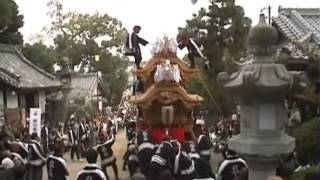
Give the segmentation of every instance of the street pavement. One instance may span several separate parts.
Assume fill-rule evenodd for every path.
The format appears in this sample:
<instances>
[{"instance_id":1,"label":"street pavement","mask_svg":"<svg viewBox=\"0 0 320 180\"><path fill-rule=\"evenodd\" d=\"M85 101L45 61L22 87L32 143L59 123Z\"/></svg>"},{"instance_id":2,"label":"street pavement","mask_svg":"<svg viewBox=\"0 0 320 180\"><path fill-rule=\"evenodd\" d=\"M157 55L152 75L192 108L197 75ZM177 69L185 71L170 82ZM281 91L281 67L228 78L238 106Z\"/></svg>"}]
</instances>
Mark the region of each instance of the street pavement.
<instances>
[{"instance_id":1,"label":"street pavement","mask_svg":"<svg viewBox=\"0 0 320 180\"><path fill-rule=\"evenodd\" d=\"M117 162L116 162L118 167L119 175L120 180L129 180L129 175L128 171L122 171L123 160L123 156L125 152L127 147L127 143L125 131L124 130L120 130L116 136L116 140L114 145L113 146L113 151L115 155L117 158ZM75 180L77 174L84 166L86 164L86 160L84 158L83 162L76 161L72 161L70 158L70 154L69 152L64 155L64 157L67 161L67 162L69 169L70 175L66 178L69 180ZM211 165L214 173L215 171L216 173L218 162L222 159L221 155L217 154L212 154L211 159ZM110 165L107 170L109 176L111 180L115 179L114 173L112 168ZM44 167L43 180L48 180L46 167ZM100 164L100 160L98 157L98 165Z\"/></svg>"}]
</instances>

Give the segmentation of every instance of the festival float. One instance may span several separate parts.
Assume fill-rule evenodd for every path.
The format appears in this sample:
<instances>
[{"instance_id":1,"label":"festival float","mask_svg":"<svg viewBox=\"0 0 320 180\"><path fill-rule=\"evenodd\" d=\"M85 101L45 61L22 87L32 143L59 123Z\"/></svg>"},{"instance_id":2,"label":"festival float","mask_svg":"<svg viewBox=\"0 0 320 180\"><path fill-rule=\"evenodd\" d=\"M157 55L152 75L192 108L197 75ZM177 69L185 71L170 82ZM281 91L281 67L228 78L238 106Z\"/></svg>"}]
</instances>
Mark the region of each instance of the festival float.
<instances>
[{"instance_id":1,"label":"festival float","mask_svg":"<svg viewBox=\"0 0 320 180\"><path fill-rule=\"evenodd\" d=\"M152 53L153 57L140 69L133 70L133 72L143 83L143 89L135 95L131 97L131 101L136 105L139 110L139 113L137 121L137 130L144 129L149 129L155 142L159 142L167 135L184 142L184 136L185 132L191 132L193 127L193 120L192 113L194 107L199 105L203 101L202 97L196 94L189 94L186 90L186 85L191 78L196 78L199 74L198 70L193 68L189 68L189 65L184 61L178 58L176 54L177 49L177 45L174 39L163 38L155 43L152 49Z\"/></svg>"}]
</instances>

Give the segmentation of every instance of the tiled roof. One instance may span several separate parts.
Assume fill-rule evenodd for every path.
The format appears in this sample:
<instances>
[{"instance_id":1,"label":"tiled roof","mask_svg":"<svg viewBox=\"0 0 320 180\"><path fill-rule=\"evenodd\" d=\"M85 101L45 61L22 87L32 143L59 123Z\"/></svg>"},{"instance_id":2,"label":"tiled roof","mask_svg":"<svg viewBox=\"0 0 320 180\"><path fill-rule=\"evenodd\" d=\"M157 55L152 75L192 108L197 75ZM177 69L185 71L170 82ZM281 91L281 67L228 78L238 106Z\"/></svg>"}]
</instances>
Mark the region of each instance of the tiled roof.
<instances>
[{"instance_id":1,"label":"tiled roof","mask_svg":"<svg viewBox=\"0 0 320 180\"><path fill-rule=\"evenodd\" d=\"M320 9L316 8L280 8L279 10L279 14L278 16L273 18L273 23L282 35L284 36L288 39L294 42L297 41L303 42L305 40L309 40L311 35L311 39L317 44L320 45Z\"/></svg>"},{"instance_id":2,"label":"tiled roof","mask_svg":"<svg viewBox=\"0 0 320 180\"><path fill-rule=\"evenodd\" d=\"M49 99L56 100L61 100L63 97L70 100L73 99L78 99L86 97L92 97L90 98L96 97L97 93L97 73L76 73L69 75L71 76L71 80L70 85L65 87L67 90L65 94L63 94L60 90L59 92L51 93L51 95L49 95ZM104 84L99 75L99 88L105 89Z\"/></svg>"},{"instance_id":3,"label":"tiled roof","mask_svg":"<svg viewBox=\"0 0 320 180\"><path fill-rule=\"evenodd\" d=\"M18 88L19 84L19 81L20 77L16 75L1 67L0 68L0 81L4 82L5 83L10 86L15 87L13 88Z\"/></svg>"},{"instance_id":4,"label":"tiled roof","mask_svg":"<svg viewBox=\"0 0 320 180\"><path fill-rule=\"evenodd\" d=\"M97 74L95 73L88 73L84 74L75 74L71 76L71 84L70 88L71 88L70 92L68 94L68 98L71 99L76 99L80 97L89 96L87 95L93 96L97 94Z\"/></svg>"},{"instance_id":5,"label":"tiled roof","mask_svg":"<svg viewBox=\"0 0 320 180\"><path fill-rule=\"evenodd\" d=\"M13 46L2 44L0 44L0 72L1 80L12 85L22 89L46 88L56 87L60 87L60 81L56 80L54 76L46 72L40 68L36 66L26 59L18 49Z\"/></svg>"}]
</instances>

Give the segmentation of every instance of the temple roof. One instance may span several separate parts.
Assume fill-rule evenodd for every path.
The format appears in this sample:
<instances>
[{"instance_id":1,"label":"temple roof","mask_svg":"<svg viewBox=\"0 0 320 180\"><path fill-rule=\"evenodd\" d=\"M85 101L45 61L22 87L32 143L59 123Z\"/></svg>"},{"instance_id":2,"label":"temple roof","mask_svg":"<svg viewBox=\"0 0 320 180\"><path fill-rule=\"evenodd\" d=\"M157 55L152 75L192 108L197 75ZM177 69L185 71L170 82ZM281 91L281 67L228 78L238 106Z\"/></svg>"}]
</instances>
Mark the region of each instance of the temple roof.
<instances>
[{"instance_id":1,"label":"temple roof","mask_svg":"<svg viewBox=\"0 0 320 180\"><path fill-rule=\"evenodd\" d=\"M76 74L71 76L71 90L68 94L68 98L73 99L86 96L86 95L90 95L92 96L97 94L97 85L98 83L97 78L97 74L95 73L89 73L87 74Z\"/></svg>"},{"instance_id":2,"label":"temple roof","mask_svg":"<svg viewBox=\"0 0 320 180\"><path fill-rule=\"evenodd\" d=\"M83 98L87 96L89 97L93 97L97 96L97 85L99 85L99 90L103 89L101 90L103 95L106 87L100 77L98 79L97 73L75 73L70 75L70 82L69 86L65 87L66 88L70 90L64 95L66 95L66 99L79 99ZM61 92L62 91L51 94L50 97L51 99L60 100L64 97L63 93Z\"/></svg>"},{"instance_id":3,"label":"temple roof","mask_svg":"<svg viewBox=\"0 0 320 180\"><path fill-rule=\"evenodd\" d=\"M310 40L314 41L318 45L320 45L320 9L316 8L279 8L279 15L273 18L273 23L282 35L286 38L294 42L297 41L301 42Z\"/></svg>"},{"instance_id":4,"label":"temple roof","mask_svg":"<svg viewBox=\"0 0 320 180\"><path fill-rule=\"evenodd\" d=\"M192 94L188 94L186 90L182 87L178 85L166 85L159 83L161 84L155 84L150 87L142 94L134 96L131 97L131 101L135 103L136 105L144 107L150 107L153 102L153 101L157 100L161 102L163 104L171 104L179 100L183 102L183 103L186 107L191 108L199 104L203 101L203 98L200 96Z\"/></svg>"},{"instance_id":5,"label":"temple roof","mask_svg":"<svg viewBox=\"0 0 320 180\"><path fill-rule=\"evenodd\" d=\"M7 84L16 88L23 89L31 89L50 88L57 87L61 86L60 81L56 80L54 76L40 68L35 65L25 58L21 52L13 46L4 44L0 44L0 79Z\"/></svg>"}]
</instances>

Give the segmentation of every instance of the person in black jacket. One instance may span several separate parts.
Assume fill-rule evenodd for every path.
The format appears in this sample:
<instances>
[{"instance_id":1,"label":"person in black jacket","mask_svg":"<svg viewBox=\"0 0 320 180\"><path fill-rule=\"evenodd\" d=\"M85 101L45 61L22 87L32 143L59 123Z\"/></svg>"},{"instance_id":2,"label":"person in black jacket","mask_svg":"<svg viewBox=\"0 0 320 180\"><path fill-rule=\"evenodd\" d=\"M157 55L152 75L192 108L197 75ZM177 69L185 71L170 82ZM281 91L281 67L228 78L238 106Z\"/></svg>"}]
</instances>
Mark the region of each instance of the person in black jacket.
<instances>
[{"instance_id":1,"label":"person in black jacket","mask_svg":"<svg viewBox=\"0 0 320 180\"><path fill-rule=\"evenodd\" d=\"M171 141L171 142L174 147L175 152L176 154L174 160L174 162L173 171L176 178L176 180L194 180L192 179L196 178L196 171L194 162L182 148L182 145L176 140Z\"/></svg>"},{"instance_id":2,"label":"person in black jacket","mask_svg":"<svg viewBox=\"0 0 320 180\"><path fill-rule=\"evenodd\" d=\"M202 125L196 124L194 128L194 132L197 138L197 148L199 151L200 159L198 159L197 164L198 175L202 177L214 177L210 163L211 151L210 153L211 147L211 142L208 134L205 130L204 132Z\"/></svg>"},{"instance_id":3,"label":"person in black jacket","mask_svg":"<svg viewBox=\"0 0 320 180\"><path fill-rule=\"evenodd\" d=\"M210 67L210 61L208 61L206 57L203 55L201 45L197 40L190 37L189 36L187 33L183 32L182 32L177 36L177 40L179 49L182 49L186 47L189 53L188 54L188 58L191 64L191 68L195 68L195 57L202 58L200 59L204 60L205 67L208 68Z\"/></svg>"},{"instance_id":4,"label":"person in black jacket","mask_svg":"<svg viewBox=\"0 0 320 180\"><path fill-rule=\"evenodd\" d=\"M194 127L194 133L197 139L197 146L199 151L200 157L208 160L209 162L211 154L210 150L211 148L211 143L210 138L207 132L204 130L203 129L202 125L198 124L197 123Z\"/></svg>"},{"instance_id":5,"label":"person in black jacket","mask_svg":"<svg viewBox=\"0 0 320 180\"><path fill-rule=\"evenodd\" d=\"M151 133L149 131L145 130L140 130L137 135L138 154L137 154L138 156L141 172L143 174L146 176L148 175L149 169L149 162L150 162L154 152L154 145L151 137Z\"/></svg>"},{"instance_id":6,"label":"person in black jacket","mask_svg":"<svg viewBox=\"0 0 320 180\"><path fill-rule=\"evenodd\" d=\"M81 155L81 158L84 158L86 149L86 145L87 137L88 137L87 135L87 131L84 119L81 119L79 123L78 132L78 138L80 139L78 139L80 155Z\"/></svg>"},{"instance_id":7,"label":"person in black jacket","mask_svg":"<svg viewBox=\"0 0 320 180\"><path fill-rule=\"evenodd\" d=\"M135 172L136 174L138 167L139 169L139 159L138 159L136 146L134 144L130 144L127 151L126 152L123 158L124 162L123 164L123 168L124 172L126 170L126 166L128 166L130 176L132 176Z\"/></svg>"},{"instance_id":8,"label":"person in black jacket","mask_svg":"<svg viewBox=\"0 0 320 180\"><path fill-rule=\"evenodd\" d=\"M149 171L149 178L152 179L158 179L158 178L163 172L167 170L171 170L173 166L173 162L174 160L175 154L173 146L170 142L170 137L166 137L160 144L155 153L152 157L150 162Z\"/></svg>"},{"instance_id":9,"label":"person in black jacket","mask_svg":"<svg viewBox=\"0 0 320 180\"><path fill-rule=\"evenodd\" d=\"M41 141L42 147L44 151L45 154L47 155L49 151L49 131L48 122L46 121L43 125L41 129Z\"/></svg>"},{"instance_id":10,"label":"person in black jacket","mask_svg":"<svg viewBox=\"0 0 320 180\"><path fill-rule=\"evenodd\" d=\"M71 158L71 160L74 160L74 154L76 154L78 160L80 159L79 150L79 144L78 146L79 142L77 136L77 131L75 126L73 127L69 127L68 133L71 149L71 154L70 152Z\"/></svg>"},{"instance_id":11,"label":"person in black jacket","mask_svg":"<svg viewBox=\"0 0 320 180\"><path fill-rule=\"evenodd\" d=\"M29 143L29 157L30 163L29 161L30 167L30 179L35 180L42 180L43 172L43 166L44 166L46 161L45 154L42 149L38 140L37 140L38 138L37 133L32 133L30 142Z\"/></svg>"},{"instance_id":12,"label":"person in black jacket","mask_svg":"<svg viewBox=\"0 0 320 180\"><path fill-rule=\"evenodd\" d=\"M103 139L100 140L100 142L97 147L97 150L100 156L101 160L101 165L102 171L106 174L104 175L108 178L107 172L106 168L109 166L112 166L117 180L119 179L118 174L118 169L116 163L116 157L115 157L112 149L112 145L113 145L115 141L115 137L114 134L109 131L107 132L108 136L106 140L102 137Z\"/></svg>"},{"instance_id":13,"label":"person in black jacket","mask_svg":"<svg viewBox=\"0 0 320 180\"><path fill-rule=\"evenodd\" d=\"M217 176L222 180L238 179L241 171L242 169L247 167L246 162L237 155L233 150L229 149L228 148L225 155L225 159L219 163L218 168Z\"/></svg>"},{"instance_id":14,"label":"person in black jacket","mask_svg":"<svg viewBox=\"0 0 320 180\"><path fill-rule=\"evenodd\" d=\"M83 170L79 171L79 172L76 177L76 180L105 180L107 179L104 173L98 166L96 163L97 162L98 154L96 150L92 149L88 149L86 153L86 157L88 164L86 165L85 166Z\"/></svg>"},{"instance_id":15,"label":"person in black jacket","mask_svg":"<svg viewBox=\"0 0 320 180\"><path fill-rule=\"evenodd\" d=\"M131 52L126 52L126 55L130 56L134 56L135 62L137 68L140 68L140 64L142 60L141 50L139 44L145 45L144 46L148 44L148 41L147 41L140 37L138 35L142 27L137 25L133 27L133 32L129 34L128 35L126 41L126 46L130 51Z\"/></svg>"},{"instance_id":16,"label":"person in black jacket","mask_svg":"<svg viewBox=\"0 0 320 180\"><path fill-rule=\"evenodd\" d=\"M65 159L62 158L63 154L63 148L62 144L58 143L56 143L54 149L54 153L53 155L49 155L47 161L47 169L48 179L51 180L66 180L66 176L70 175L69 174L68 167L66 162Z\"/></svg>"}]
</instances>

